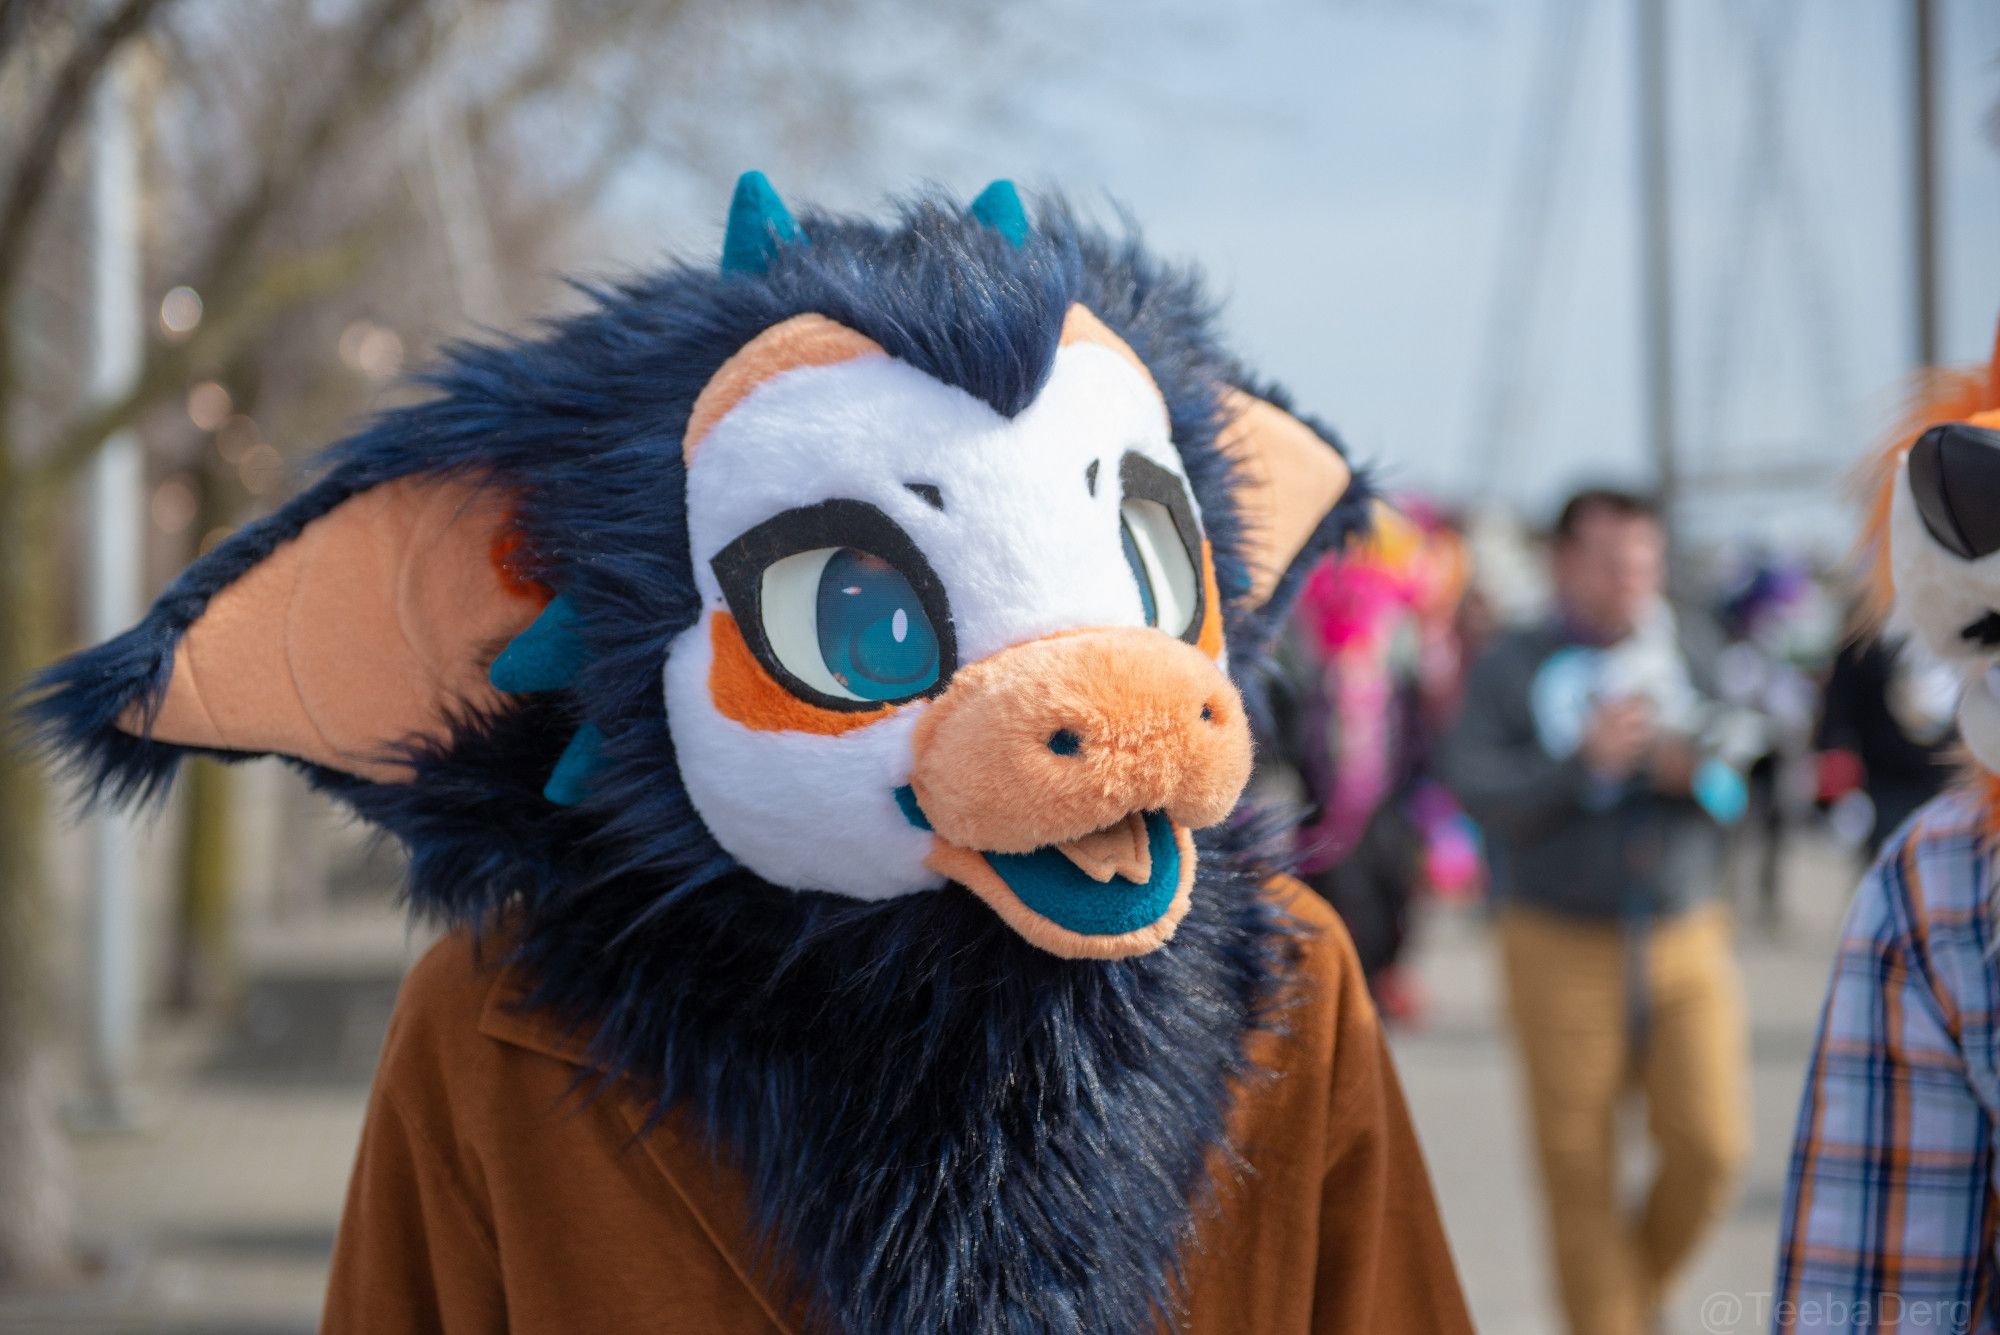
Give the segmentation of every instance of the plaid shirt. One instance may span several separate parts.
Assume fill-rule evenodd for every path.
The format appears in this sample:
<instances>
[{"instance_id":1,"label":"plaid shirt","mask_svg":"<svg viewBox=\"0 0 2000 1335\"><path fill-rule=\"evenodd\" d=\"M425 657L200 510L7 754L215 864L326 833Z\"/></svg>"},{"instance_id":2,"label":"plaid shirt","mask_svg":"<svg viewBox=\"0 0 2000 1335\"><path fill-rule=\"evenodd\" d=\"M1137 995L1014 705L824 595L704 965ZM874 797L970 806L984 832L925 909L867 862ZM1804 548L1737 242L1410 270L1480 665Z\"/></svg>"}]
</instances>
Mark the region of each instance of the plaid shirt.
<instances>
[{"instance_id":1,"label":"plaid shirt","mask_svg":"<svg viewBox=\"0 0 2000 1335\"><path fill-rule=\"evenodd\" d=\"M1785 1203L1772 1314L1775 1331L1952 1331L1994 1335L1995 1227L2000 1215L1993 1133L2000 1110L2000 959L1995 959L1994 857L1979 808L1965 796L1947 795L1926 806L1887 848L1860 887L1846 923L1800 1108Z\"/></svg>"}]
</instances>

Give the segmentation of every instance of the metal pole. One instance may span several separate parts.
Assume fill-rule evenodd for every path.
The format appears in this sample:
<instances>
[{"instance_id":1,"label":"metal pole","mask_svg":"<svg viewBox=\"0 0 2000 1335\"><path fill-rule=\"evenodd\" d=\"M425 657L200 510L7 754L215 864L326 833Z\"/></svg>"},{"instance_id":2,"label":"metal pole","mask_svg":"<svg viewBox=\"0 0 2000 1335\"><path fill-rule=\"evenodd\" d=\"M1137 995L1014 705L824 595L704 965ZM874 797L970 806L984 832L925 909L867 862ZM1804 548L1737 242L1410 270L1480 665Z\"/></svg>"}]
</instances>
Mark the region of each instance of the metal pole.
<instances>
[{"instance_id":1,"label":"metal pole","mask_svg":"<svg viewBox=\"0 0 2000 1335\"><path fill-rule=\"evenodd\" d=\"M1911 35L1913 204L1915 354L1920 369L1938 365L1940 358L1941 297L1938 247L1939 175L1937 131L1936 8L1933 0L1913 0Z\"/></svg>"},{"instance_id":2,"label":"metal pole","mask_svg":"<svg viewBox=\"0 0 2000 1335\"><path fill-rule=\"evenodd\" d=\"M1554 238L1559 189L1570 135L1575 122L1574 105L1589 14L1587 5L1559 0L1545 9L1524 116L1521 159L1509 192L1498 254L1500 258L1482 356L1485 384L1479 413L1471 425L1471 441L1484 452L1478 489L1489 494L1509 479L1522 437L1530 430L1530 361L1539 308L1545 303L1545 263Z\"/></svg>"},{"instance_id":3,"label":"metal pole","mask_svg":"<svg viewBox=\"0 0 2000 1335\"><path fill-rule=\"evenodd\" d=\"M1679 498L1678 441L1669 108L1668 41L1664 0L1639 0L1635 26L1635 69L1639 199L1638 218L1640 263L1642 375L1648 447L1655 464L1659 501L1671 535Z\"/></svg>"},{"instance_id":4,"label":"metal pole","mask_svg":"<svg viewBox=\"0 0 2000 1335\"><path fill-rule=\"evenodd\" d=\"M86 1082L77 1119L93 1127L118 1128L131 1122L129 1082L138 1029L140 965L137 946L137 869L135 821L122 813L101 809L92 818L90 933L91 1004ZM94 249L91 276L93 353L89 391L99 401L125 392L138 370L144 343L138 209L138 169L128 77L116 68L108 71L96 95L90 191ZM127 630L140 616L143 461L138 437L128 429L107 440L94 461L88 479L90 544L87 572L86 617L90 638L98 642Z\"/></svg>"}]
</instances>

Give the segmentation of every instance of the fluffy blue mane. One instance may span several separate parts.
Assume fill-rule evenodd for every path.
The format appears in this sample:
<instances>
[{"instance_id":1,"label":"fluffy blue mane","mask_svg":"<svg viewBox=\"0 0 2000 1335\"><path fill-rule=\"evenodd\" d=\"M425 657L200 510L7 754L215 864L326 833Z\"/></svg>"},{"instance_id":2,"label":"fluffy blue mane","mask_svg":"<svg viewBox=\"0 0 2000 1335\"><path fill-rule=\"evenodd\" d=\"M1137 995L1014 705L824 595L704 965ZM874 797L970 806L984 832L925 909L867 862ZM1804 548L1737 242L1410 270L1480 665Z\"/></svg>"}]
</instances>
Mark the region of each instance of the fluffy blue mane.
<instances>
[{"instance_id":1,"label":"fluffy blue mane","mask_svg":"<svg viewBox=\"0 0 2000 1335\"><path fill-rule=\"evenodd\" d=\"M1311 562L1365 522L1368 487L1354 485L1266 605L1251 608L1229 464L1216 447L1217 386L1239 385L1281 403L1215 345L1212 308L1193 277L1046 204L1024 238L926 197L887 224L809 213L799 220L808 243L779 247L759 273L686 263L620 286L588 290L594 306L520 341L455 346L424 380L436 397L389 412L331 451L314 486L191 565L133 631L48 669L32 687L27 713L45 743L79 769L93 797L140 798L163 790L185 749L119 732L120 713L163 694L176 642L214 595L349 495L409 473L463 473L509 491L536 573L573 605L586 659L570 690L513 697L497 713L458 718L448 740L419 754L416 782L386 786L306 765L309 775L409 849L409 901L420 915L501 935L539 984L533 1001L594 1032L601 1071L696 1111L751 1184L753 1210L782 1261L836 1328L875 1331L1149 1329L1172 1307L1173 1278L1251 1028L1266 1022L1287 947L1283 925L1256 890L1273 865L1243 828L1206 840L1192 913L1169 949L1112 964L1054 959L1023 943L960 887L875 904L779 889L756 880L721 849L693 810L675 764L659 676L669 645L700 613L688 555L681 439L696 396L724 361L763 330L798 313L821 312L1010 416L1031 402L1050 372L1066 310L1081 301L1134 349L1158 382L1214 554L1234 670L1244 677ZM601 763L575 806L552 806L541 791L566 742L586 720L603 731ZM861 1069L853 1054L927 1053L894 1073Z\"/></svg>"},{"instance_id":2,"label":"fluffy blue mane","mask_svg":"<svg viewBox=\"0 0 2000 1335\"><path fill-rule=\"evenodd\" d=\"M1083 302L1134 349L1158 382L1213 551L1238 683L1254 693L1257 656L1312 560L1364 524L1369 488L1358 479L1266 605L1250 609L1229 461L1215 448L1217 385L1241 385L1287 407L1281 391L1254 383L1213 341L1213 310L1194 275L1151 258L1132 235L1115 239L1081 225L1059 204L1046 205L1033 232L1019 245L940 199L919 198L894 225L809 213L802 220L810 243L780 249L762 274L727 273L689 262L621 286L587 289L595 307L523 340L454 346L422 380L437 396L388 413L323 455L320 481L272 515L246 526L183 572L132 631L51 667L29 689L28 717L45 744L80 772L92 796L142 797L161 792L187 748L126 735L115 722L130 704L162 695L177 641L213 596L346 497L409 473L468 473L517 496L517 519L543 578L575 606L588 660L571 689L556 698L522 697L500 718L465 718L450 743L426 755L418 783L386 789L328 771L312 775L409 845L414 906L448 921L478 920L557 883L575 890L599 877L644 870L682 893L733 867L693 813L674 767L657 674L669 644L700 612L689 563L680 439L696 396L721 364L764 329L796 314L820 311L873 339L890 353L1012 415L1030 402L1048 375L1069 304ZM575 813L551 813L540 789L567 739L586 718L604 730L603 768ZM524 820L496 819L513 802Z\"/></svg>"}]
</instances>

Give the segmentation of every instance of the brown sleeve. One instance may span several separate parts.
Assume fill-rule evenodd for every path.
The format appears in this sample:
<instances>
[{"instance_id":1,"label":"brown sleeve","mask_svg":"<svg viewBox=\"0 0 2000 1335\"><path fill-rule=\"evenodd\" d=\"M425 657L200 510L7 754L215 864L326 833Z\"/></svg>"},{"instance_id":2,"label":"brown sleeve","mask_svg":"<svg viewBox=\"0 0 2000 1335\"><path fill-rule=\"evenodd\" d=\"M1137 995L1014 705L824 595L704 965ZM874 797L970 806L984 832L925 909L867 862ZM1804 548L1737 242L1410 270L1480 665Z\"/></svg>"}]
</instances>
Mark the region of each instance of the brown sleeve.
<instances>
[{"instance_id":1,"label":"brown sleeve","mask_svg":"<svg viewBox=\"0 0 2000 1335\"><path fill-rule=\"evenodd\" d=\"M479 1335L507 1330L505 1302L491 1222L449 1149L458 1143L449 1122L449 1100L425 1002L429 991L422 976L438 968L427 959L405 985L376 1078L337 1237L322 1324L322 1335Z\"/></svg>"},{"instance_id":2,"label":"brown sleeve","mask_svg":"<svg viewBox=\"0 0 2000 1335\"><path fill-rule=\"evenodd\" d=\"M1321 1204L1320 1243L1313 1328L1317 1335L1375 1335L1379 1332L1458 1335L1473 1329L1407 1106L1357 959L1343 929L1334 927L1340 957L1340 988Z\"/></svg>"}]
</instances>

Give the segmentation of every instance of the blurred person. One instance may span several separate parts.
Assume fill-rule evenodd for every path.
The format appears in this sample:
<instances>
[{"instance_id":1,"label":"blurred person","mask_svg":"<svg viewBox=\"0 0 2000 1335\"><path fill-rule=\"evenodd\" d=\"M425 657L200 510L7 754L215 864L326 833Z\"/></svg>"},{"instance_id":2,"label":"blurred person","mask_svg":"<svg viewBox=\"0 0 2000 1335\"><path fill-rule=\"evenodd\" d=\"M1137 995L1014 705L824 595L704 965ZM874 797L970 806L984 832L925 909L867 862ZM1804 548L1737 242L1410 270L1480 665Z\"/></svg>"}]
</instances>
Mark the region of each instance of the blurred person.
<instances>
[{"instance_id":1,"label":"blurred person","mask_svg":"<svg viewBox=\"0 0 2000 1335\"><path fill-rule=\"evenodd\" d=\"M1781 917L1781 873L1791 833L1811 812L1814 784L1810 757L1815 719L1819 711L1818 691L1796 660L1817 648L1812 630L1819 599L1810 573L1802 564L1766 555L1747 561L1725 585L1719 597L1716 619L1726 639L1715 664L1716 693L1722 700L1764 721L1763 743L1750 758L1747 775L1749 806L1739 828L1738 857L1754 854L1754 896L1766 930L1775 930Z\"/></svg>"},{"instance_id":2,"label":"blurred person","mask_svg":"<svg viewBox=\"0 0 2000 1335\"><path fill-rule=\"evenodd\" d=\"M1859 885L1844 926L1798 1111L1782 1212L1773 1294L1773 1327L1779 1331L1930 1328L1989 1335L2000 1329L2000 1153L2000 892L1994 857L2000 838L2000 577L1990 557L2000 549L2000 340L1988 369L1935 375L1909 426L1881 452L1862 550L1870 565L1869 618L1892 625L1948 671L1957 696L1956 721L1967 762L1955 783L1901 823Z\"/></svg>"},{"instance_id":3,"label":"blurred person","mask_svg":"<svg viewBox=\"0 0 2000 1335\"><path fill-rule=\"evenodd\" d=\"M1551 620L1500 635L1471 668L1460 719L1445 744L1444 773L1487 837L1507 1008L1522 1056L1562 1308L1573 1335L1638 1335L1652 1328L1664 1296L1728 1201L1747 1147L1745 1015L1720 888L1724 821L1741 813L1742 780L1718 751L1706 685L1711 649L1682 627L1664 599L1665 535L1653 505L1624 491L1588 490L1568 500L1555 526L1552 559L1556 606ZM1618 1109L1633 1088L1643 1091L1658 1159L1654 1179L1636 1216L1618 1199Z\"/></svg>"},{"instance_id":4,"label":"blurred person","mask_svg":"<svg viewBox=\"0 0 2000 1335\"><path fill-rule=\"evenodd\" d=\"M1295 767L1309 815L1298 831L1299 876L1331 902L1349 929L1378 1004L1389 1018L1411 1022L1420 1018L1424 1000L1416 981L1401 966L1415 898L1426 891L1457 898L1478 892L1482 870L1468 821L1432 777L1437 735L1455 709L1461 674L1455 619L1465 581L1464 547L1455 529L1420 500L1376 507L1374 530L1364 545L1326 557L1308 576L1281 646L1290 710L1268 749Z\"/></svg>"}]
</instances>

